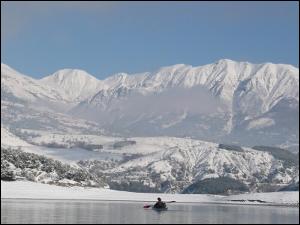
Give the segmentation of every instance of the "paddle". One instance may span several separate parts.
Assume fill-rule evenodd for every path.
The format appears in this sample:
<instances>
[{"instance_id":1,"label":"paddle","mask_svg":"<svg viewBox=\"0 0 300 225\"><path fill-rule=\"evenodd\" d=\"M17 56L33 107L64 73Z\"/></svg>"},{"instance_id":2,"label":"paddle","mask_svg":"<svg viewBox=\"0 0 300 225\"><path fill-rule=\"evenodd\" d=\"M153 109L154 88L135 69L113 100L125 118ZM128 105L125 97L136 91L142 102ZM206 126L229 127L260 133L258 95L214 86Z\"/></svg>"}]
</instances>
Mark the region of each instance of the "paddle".
<instances>
[{"instance_id":1,"label":"paddle","mask_svg":"<svg viewBox=\"0 0 300 225\"><path fill-rule=\"evenodd\" d=\"M144 208L149 208L153 206L154 205L144 205L143 209ZM168 201L170 202L165 202L168 203L173 203L177 201Z\"/></svg>"}]
</instances>

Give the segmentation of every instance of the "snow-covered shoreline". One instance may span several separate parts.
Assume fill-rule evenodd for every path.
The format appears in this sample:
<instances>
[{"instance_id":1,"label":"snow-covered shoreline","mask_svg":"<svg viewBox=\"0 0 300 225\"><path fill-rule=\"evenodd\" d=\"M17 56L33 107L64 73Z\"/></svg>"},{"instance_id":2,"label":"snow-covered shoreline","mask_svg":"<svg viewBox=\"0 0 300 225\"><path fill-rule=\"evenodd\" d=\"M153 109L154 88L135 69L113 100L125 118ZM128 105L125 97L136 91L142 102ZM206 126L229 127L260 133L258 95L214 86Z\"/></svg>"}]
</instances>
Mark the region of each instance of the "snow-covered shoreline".
<instances>
[{"instance_id":1,"label":"snow-covered shoreline","mask_svg":"<svg viewBox=\"0 0 300 225\"><path fill-rule=\"evenodd\" d=\"M288 206L299 206L299 191L289 192L256 193L227 196L200 194L173 194L151 193L138 193L112 190L108 189L98 188L70 187L64 187L52 185L31 182L23 181L7 182L1 181L1 199L45 199L52 200L84 200L107 201L127 201L150 202L155 201L158 196L162 198L165 201L175 201L178 203L201 203L236 204L283 205Z\"/></svg>"}]
</instances>

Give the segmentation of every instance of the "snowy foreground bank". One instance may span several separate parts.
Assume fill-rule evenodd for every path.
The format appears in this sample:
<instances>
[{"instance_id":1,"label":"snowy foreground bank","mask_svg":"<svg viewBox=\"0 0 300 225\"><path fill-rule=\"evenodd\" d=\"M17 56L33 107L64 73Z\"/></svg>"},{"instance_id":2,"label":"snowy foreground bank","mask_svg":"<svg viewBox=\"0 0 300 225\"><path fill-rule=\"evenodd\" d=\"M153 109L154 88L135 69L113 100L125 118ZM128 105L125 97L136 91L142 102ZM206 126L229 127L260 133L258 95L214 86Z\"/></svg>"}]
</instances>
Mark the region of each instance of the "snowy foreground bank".
<instances>
[{"instance_id":1,"label":"snowy foreground bank","mask_svg":"<svg viewBox=\"0 0 300 225\"><path fill-rule=\"evenodd\" d=\"M172 194L150 193L138 193L95 188L71 187L63 187L45 184L23 181L7 182L1 181L1 198L44 199L76 200L99 200L122 201L135 201L148 202L155 201L159 195L164 201L175 201L179 203L189 202L192 203L215 203L238 204L251 204L284 205L299 206L299 191L289 192L256 193L250 194L246 194L227 196L223 196L200 194Z\"/></svg>"}]
</instances>

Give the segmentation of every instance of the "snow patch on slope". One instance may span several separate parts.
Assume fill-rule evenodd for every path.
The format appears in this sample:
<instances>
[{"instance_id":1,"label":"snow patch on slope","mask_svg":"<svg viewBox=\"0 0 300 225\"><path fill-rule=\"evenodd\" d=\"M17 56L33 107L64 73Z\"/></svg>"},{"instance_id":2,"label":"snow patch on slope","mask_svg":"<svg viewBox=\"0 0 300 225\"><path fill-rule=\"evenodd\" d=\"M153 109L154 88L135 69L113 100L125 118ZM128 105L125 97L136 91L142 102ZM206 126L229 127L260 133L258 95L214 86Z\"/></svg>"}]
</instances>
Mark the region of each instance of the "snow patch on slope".
<instances>
[{"instance_id":1,"label":"snow patch on slope","mask_svg":"<svg viewBox=\"0 0 300 225\"><path fill-rule=\"evenodd\" d=\"M248 130L255 129L259 129L267 127L274 125L275 125L275 121L273 119L269 118L260 118L255 120L254 120L249 123L246 129Z\"/></svg>"},{"instance_id":2,"label":"snow patch on slope","mask_svg":"<svg viewBox=\"0 0 300 225\"><path fill-rule=\"evenodd\" d=\"M184 120L187 116L187 112L185 110L182 115L181 115L175 120L166 124L164 124L160 127L165 128L169 128L179 123Z\"/></svg>"}]
</instances>

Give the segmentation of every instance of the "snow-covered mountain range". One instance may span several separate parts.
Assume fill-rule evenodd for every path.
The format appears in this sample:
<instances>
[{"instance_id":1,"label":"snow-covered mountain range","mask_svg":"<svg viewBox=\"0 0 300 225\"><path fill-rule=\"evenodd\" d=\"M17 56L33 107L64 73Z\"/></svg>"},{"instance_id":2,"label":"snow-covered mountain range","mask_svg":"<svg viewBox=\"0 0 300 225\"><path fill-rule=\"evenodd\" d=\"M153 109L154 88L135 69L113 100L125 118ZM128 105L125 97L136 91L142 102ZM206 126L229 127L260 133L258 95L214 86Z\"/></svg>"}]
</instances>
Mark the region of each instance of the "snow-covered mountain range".
<instances>
[{"instance_id":1,"label":"snow-covered mountain range","mask_svg":"<svg viewBox=\"0 0 300 225\"><path fill-rule=\"evenodd\" d=\"M26 104L26 107L32 107L36 110L41 108L44 112L61 113L65 115L92 121L100 127L112 133L117 133L124 136L159 136L164 135L182 137L190 137L208 141L234 143L248 146L259 145L283 146L297 152L299 140L299 69L290 65L266 63L262 64L254 64L223 59L215 63L197 67L181 64L161 68L156 71L130 75L123 73L117 74L100 81L82 70L68 69L61 70L38 81L22 74L1 63L1 105L7 106L17 103ZM0 120L5 121L6 113L4 113Z\"/></svg>"},{"instance_id":2,"label":"snow-covered mountain range","mask_svg":"<svg viewBox=\"0 0 300 225\"><path fill-rule=\"evenodd\" d=\"M229 60L221 60L212 64L196 67L182 64L160 68L156 71L129 75L121 72L104 80L99 80L82 70L65 69L39 80L26 76L1 63L1 147L4 153L1 159L1 165L6 177L10 177L13 172L34 181L76 185L97 184L104 187L104 180L113 189L148 192L162 192L205 193L208 186L213 193L222 193L252 191L273 191L282 188L299 187L299 162L296 155L284 150L268 146L277 146L299 153L299 69L292 66L280 64L254 64ZM68 173L69 165L57 163L53 159L67 164L71 163L72 174ZM19 148L25 152L16 151L9 148ZM27 168L21 161L26 158ZM30 163L32 158L34 165Z\"/></svg>"}]
</instances>

